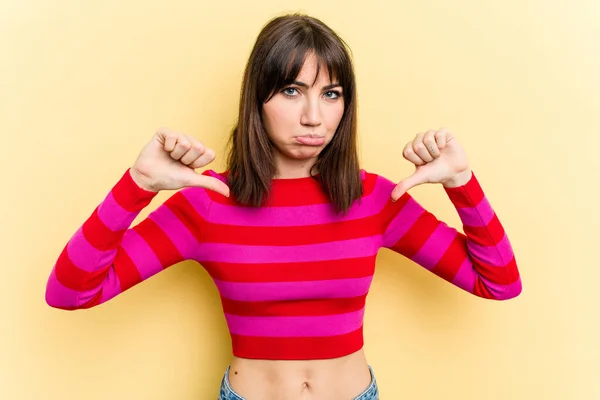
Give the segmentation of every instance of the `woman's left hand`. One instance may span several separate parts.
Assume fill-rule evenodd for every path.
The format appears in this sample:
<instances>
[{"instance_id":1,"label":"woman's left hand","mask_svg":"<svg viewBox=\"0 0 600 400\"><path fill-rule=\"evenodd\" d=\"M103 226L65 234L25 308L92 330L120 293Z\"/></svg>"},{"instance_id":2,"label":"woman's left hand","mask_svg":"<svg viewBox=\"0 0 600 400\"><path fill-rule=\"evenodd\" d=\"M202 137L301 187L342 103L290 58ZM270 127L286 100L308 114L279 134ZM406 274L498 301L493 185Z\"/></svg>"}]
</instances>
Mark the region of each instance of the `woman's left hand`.
<instances>
[{"instance_id":1,"label":"woman's left hand","mask_svg":"<svg viewBox=\"0 0 600 400\"><path fill-rule=\"evenodd\" d=\"M414 140L407 143L403 151L403 157L415 165L416 171L411 175L397 184L390 195L394 202L411 188L426 183L440 183L447 187L454 187L466 184L472 178L465 152L452 133L443 128L439 130L429 130L425 133L418 133Z\"/></svg>"}]
</instances>

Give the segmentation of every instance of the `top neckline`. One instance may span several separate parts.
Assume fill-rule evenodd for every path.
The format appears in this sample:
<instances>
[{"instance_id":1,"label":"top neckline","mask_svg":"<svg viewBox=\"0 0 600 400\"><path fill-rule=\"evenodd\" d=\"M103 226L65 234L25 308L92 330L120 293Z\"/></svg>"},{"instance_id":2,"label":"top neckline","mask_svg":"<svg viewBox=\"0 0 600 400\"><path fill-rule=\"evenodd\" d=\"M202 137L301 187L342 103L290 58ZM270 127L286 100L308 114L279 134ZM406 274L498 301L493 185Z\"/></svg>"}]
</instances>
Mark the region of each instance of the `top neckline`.
<instances>
[{"instance_id":1,"label":"top neckline","mask_svg":"<svg viewBox=\"0 0 600 400\"><path fill-rule=\"evenodd\" d=\"M303 184L309 183L320 183L321 174L317 172L317 174L309 176L304 177L292 178L271 178L271 183L275 185ZM226 170L220 173L213 170L211 170L210 174L214 177L216 177L225 182L227 181L230 171ZM365 180L366 171L361 168L360 171L361 180Z\"/></svg>"},{"instance_id":2,"label":"top neckline","mask_svg":"<svg viewBox=\"0 0 600 400\"><path fill-rule=\"evenodd\" d=\"M272 178L271 181L276 182L301 182L311 180L317 180L320 178L320 174L321 173L310 176L293 178Z\"/></svg>"}]
</instances>

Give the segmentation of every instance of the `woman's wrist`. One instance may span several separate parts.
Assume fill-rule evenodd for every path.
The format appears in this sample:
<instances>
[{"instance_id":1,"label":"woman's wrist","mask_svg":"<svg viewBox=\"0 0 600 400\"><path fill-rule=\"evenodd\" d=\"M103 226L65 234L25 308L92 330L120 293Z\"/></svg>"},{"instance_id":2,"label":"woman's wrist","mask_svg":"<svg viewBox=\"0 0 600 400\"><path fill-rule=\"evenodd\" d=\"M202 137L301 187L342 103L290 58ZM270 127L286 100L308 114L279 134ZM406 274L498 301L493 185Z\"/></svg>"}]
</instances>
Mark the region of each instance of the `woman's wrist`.
<instances>
[{"instance_id":1,"label":"woman's wrist","mask_svg":"<svg viewBox=\"0 0 600 400\"><path fill-rule=\"evenodd\" d=\"M144 179L134 168L130 168L129 172L132 179L137 186L142 189L149 192L159 192L157 191L152 188L146 183Z\"/></svg>"},{"instance_id":2,"label":"woman's wrist","mask_svg":"<svg viewBox=\"0 0 600 400\"><path fill-rule=\"evenodd\" d=\"M458 174L454 177L450 179L443 182L443 186L446 188L453 188L466 185L470 180L472 176L472 172L470 168Z\"/></svg>"}]
</instances>

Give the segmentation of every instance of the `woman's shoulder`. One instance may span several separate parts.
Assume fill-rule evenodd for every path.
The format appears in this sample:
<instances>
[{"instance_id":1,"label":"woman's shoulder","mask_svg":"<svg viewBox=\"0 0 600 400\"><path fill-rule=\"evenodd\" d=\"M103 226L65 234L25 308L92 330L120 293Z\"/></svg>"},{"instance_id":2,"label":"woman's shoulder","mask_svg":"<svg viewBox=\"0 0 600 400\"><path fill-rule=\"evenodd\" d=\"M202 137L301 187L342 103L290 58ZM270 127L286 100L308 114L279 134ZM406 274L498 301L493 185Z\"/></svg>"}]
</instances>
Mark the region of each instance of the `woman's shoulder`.
<instances>
[{"instance_id":1,"label":"woman's shoulder","mask_svg":"<svg viewBox=\"0 0 600 400\"><path fill-rule=\"evenodd\" d=\"M383 188L392 187L396 185L393 182L385 176L376 172L372 171L368 171L364 169L361 169L361 178L366 186L370 185L374 187Z\"/></svg>"},{"instance_id":2,"label":"woman's shoulder","mask_svg":"<svg viewBox=\"0 0 600 400\"><path fill-rule=\"evenodd\" d=\"M229 173L229 170L221 171L223 172L218 172L212 169L206 169L208 170L204 170L201 174L205 176L208 176L213 177L219 179L224 182L228 181L227 180L227 177Z\"/></svg>"}]
</instances>

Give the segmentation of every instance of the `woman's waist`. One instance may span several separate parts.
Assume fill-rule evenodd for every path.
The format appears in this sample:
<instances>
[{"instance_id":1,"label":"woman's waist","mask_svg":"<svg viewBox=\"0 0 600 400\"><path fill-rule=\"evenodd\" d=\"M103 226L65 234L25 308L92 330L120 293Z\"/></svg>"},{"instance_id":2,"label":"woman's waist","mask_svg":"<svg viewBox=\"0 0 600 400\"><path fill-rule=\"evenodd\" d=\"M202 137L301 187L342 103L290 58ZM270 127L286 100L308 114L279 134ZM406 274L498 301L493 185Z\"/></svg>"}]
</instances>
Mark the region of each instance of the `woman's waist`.
<instances>
[{"instance_id":1,"label":"woman's waist","mask_svg":"<svg viewBox=\"0 0 600 400\"><path fill-rule=\"evenodd\" d=\"M229 380L232 387L236 392L249 398L253 395L269 393L297 393L299 398L313 399L326 398L352 398L363 391L371 383L371 374L363 350L362 349L345 356L327 359L303 360L275 360L253 359L234 357L231 363L229 371Z\"/></svg>"}]
</instances>

